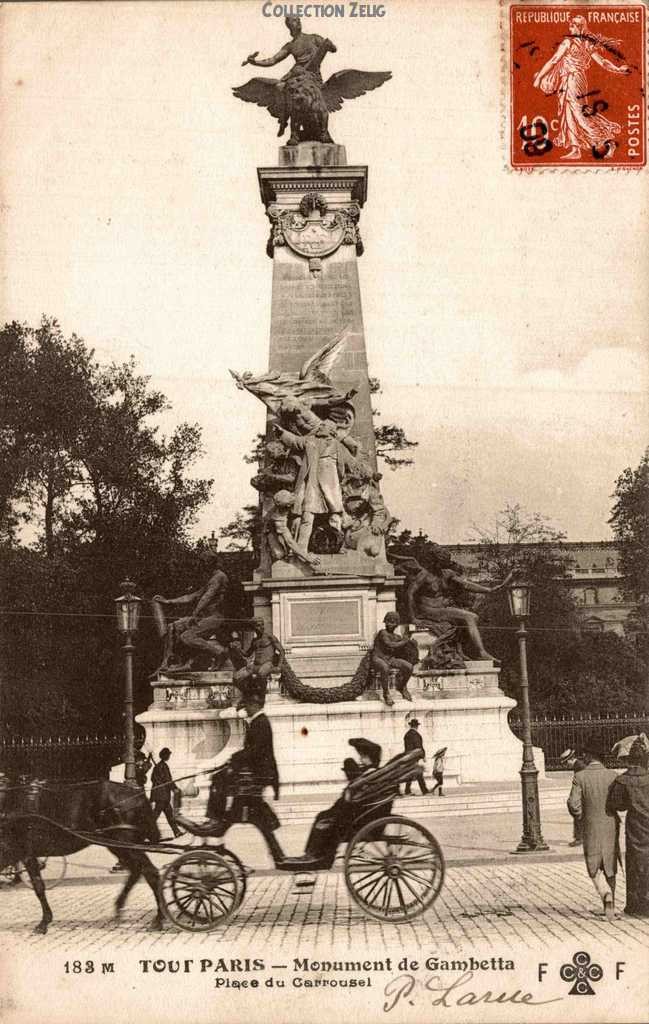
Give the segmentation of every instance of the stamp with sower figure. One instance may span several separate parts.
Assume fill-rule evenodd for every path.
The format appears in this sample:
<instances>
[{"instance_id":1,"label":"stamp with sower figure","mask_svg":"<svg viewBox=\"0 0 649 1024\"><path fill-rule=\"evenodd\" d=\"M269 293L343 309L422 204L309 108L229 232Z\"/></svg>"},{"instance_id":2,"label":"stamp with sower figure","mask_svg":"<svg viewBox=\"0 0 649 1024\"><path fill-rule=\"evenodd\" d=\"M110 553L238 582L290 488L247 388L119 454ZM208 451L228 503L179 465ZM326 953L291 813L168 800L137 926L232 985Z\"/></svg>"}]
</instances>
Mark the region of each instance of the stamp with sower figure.
<instances>
[{"instance_id":1,"label":"stamp with sower figure","mask_svg":"<svg viewBox=\"0 0 649 1024\"><path fill-rule=\"evenodd\" d=\"M643 4L539 4L513 3L509 9L510 157L512 168L527 169L551 167L643 167L646 162L646 73L645 8Z\"/></svg>"}]
</instances>

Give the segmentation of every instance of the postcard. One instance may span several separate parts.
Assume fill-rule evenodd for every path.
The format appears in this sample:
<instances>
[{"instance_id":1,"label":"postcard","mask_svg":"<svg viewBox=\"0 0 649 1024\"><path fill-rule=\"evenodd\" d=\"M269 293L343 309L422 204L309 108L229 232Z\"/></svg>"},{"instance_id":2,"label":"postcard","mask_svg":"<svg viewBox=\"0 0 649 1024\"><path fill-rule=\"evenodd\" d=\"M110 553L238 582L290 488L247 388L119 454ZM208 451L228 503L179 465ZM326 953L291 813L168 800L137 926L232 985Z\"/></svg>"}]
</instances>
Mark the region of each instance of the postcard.
<instances>
[{"instance_id":1,"label":"postcard","mask_svg":"<svg viewBox=\"0 0 649 1024\"><path fill-rule=\"evenodd\" d=\"M641 580L642 496L649 484L646 444L648 367L647 12L646 0L405 0L284 3L259 0L4 3L0 8L0 137L3 472L0 519L3 558L0 720L0 1019L7 1024L119 1024L136 1018L185 1024L345 1022L544 1024L647 1020L649 905L646 583Z\"/></svg>"}]
</instances>

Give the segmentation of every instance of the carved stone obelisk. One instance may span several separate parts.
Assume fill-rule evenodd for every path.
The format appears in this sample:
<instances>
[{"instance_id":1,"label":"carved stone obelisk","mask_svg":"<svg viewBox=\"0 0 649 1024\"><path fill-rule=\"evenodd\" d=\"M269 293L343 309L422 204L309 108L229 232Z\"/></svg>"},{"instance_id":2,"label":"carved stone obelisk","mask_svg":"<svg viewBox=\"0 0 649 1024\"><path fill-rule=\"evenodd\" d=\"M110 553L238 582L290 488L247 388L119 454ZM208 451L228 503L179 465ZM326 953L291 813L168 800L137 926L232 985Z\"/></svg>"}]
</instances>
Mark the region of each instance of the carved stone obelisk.
<instances>
[{"instance_id":1,"label":"carved stone obelisk","mask_svg":"<svg viewBox=\"0 0 649 1024\"><path fill-rule=\"evenodd\" d=\"M299 468L291 493L298 495L291 510L293 531L303 551L318 563L311 566L289 549L284 557L275 557L264 541L260 567L248 589L254 593L255 610L290 651L291 666L306 683L330 686L350 679L387 611L394 609L396 578L386 556L383 536L390 519L382 500L376 463L367 360L357 262L363 251L359 223L367 192L367 167L347 165L343 146L311 142L280 148L277 166L258 169L261 198L271 225L267 251L274 264L268 374L242 383L269 406L267 439L299 448L295 455ZM340 513L336 510L325 479L328 429L335 437ZM308 489L316 472L323 472L325 504L311 516ZM302 421L294 434L284 429L296 401L307 404L315 427ZM338 338L327 373L308 363ZM284 397L268 399L268 390L276 384L291 392L291 378L296 382L288 404ZM266 521L276 504L271 492L262 491ZM314 388L325 382L325 394L315 396L306 383L313 377ZM305 480L306 498L300 498L300 473Z\"/></svg>"}]
</instances>

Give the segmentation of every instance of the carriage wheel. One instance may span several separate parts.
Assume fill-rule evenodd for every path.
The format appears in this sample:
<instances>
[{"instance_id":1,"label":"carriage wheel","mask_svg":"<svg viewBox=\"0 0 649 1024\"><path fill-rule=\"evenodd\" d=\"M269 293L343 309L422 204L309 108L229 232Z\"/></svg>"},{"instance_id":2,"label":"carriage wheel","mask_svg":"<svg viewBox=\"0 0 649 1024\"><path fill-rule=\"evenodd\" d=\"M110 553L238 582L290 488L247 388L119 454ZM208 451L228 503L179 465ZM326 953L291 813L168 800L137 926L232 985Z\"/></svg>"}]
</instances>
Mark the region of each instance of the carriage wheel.
<instances>
[{"instance_id":1,"label":"carriage wheel","mask_svg":"<svg viewBox=\"0 0 649 1024\"><path fill-rule=\"evenodd\" d=\"M430 907L441 891L445 868L442 852L434 836L420 824L404 817L390 816L368 823L354 835L348 845L345 857L344 870L347 887L354 901L368 914L380 920L403 921L417 917Z\"/></svg>"},{"instance_id":2,"label":"carriage wheel","mask_svg":"<svg viewBox=\"0 0 649 1024\"><path fill-rule=\"evenodd\" d=\"M210 931L227 922L236 911L240 903L238 873L237 868L226 858L206 848L185 853L170 863L162 873L160 883L161 899L165 915L175 926L188 931Z\"/></svg>"},{"instance_id":3,"label":"carriage wheel","mask_svg":"<svg viewBox=\"0 0 649 1024\"><path fill-rule=\"evenodd\" d=\"M229 849L222 847L217 852L232 865L236 873L238 885L237 908L241 905L246 894L247 888L247 875L245 867L242 861Z\"/></svg>"}]
</instances>

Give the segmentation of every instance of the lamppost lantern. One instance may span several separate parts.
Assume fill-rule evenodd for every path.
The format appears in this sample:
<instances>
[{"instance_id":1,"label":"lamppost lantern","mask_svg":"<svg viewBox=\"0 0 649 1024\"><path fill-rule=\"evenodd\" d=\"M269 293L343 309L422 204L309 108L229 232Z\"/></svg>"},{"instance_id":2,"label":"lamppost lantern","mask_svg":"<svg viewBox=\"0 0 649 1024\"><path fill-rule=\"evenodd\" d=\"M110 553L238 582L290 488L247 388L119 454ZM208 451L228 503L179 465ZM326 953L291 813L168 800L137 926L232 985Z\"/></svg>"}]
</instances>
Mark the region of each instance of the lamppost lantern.
<instances>
[{"instance_id":1,"label":"lamppost lantern","mask_svg":"<svg viewBox=\"0 0 649 1024\"><path fill-rule=\"evenodd\" d=\"M134 594L135 584L133 581L127 579L120 584L124 592L115 601L118 631L125 636L137 632L141 607L141 599Z\"/></svg>"},{"instance_id":2,"label":"lamppost lantern","mask_svg":"<svg viewBox=\"0 0 649 1024\"><path fill-rule=\"evenodd\" d=\"M134 651L133 636L137 631L141 607L141 599L134 594L135 583L128 578L120 584L123 591L122 595L115 599L115 605L118 631L124 638L124 661L125 747L125 782L135 785L135 753L133 699L133 655Z\"/></svg>"},{"instance_id":3,"label":"lamppost lantern","mask_svg":"<svg viewBox=\"0 0 649 1024\"><path fill-rule=\"evenodd\" d=\"M517 620L522 620L530 616L530 586L526 583L519 582L510 585L507 590L510 614Z\"/></svg>"}]
</instances>

